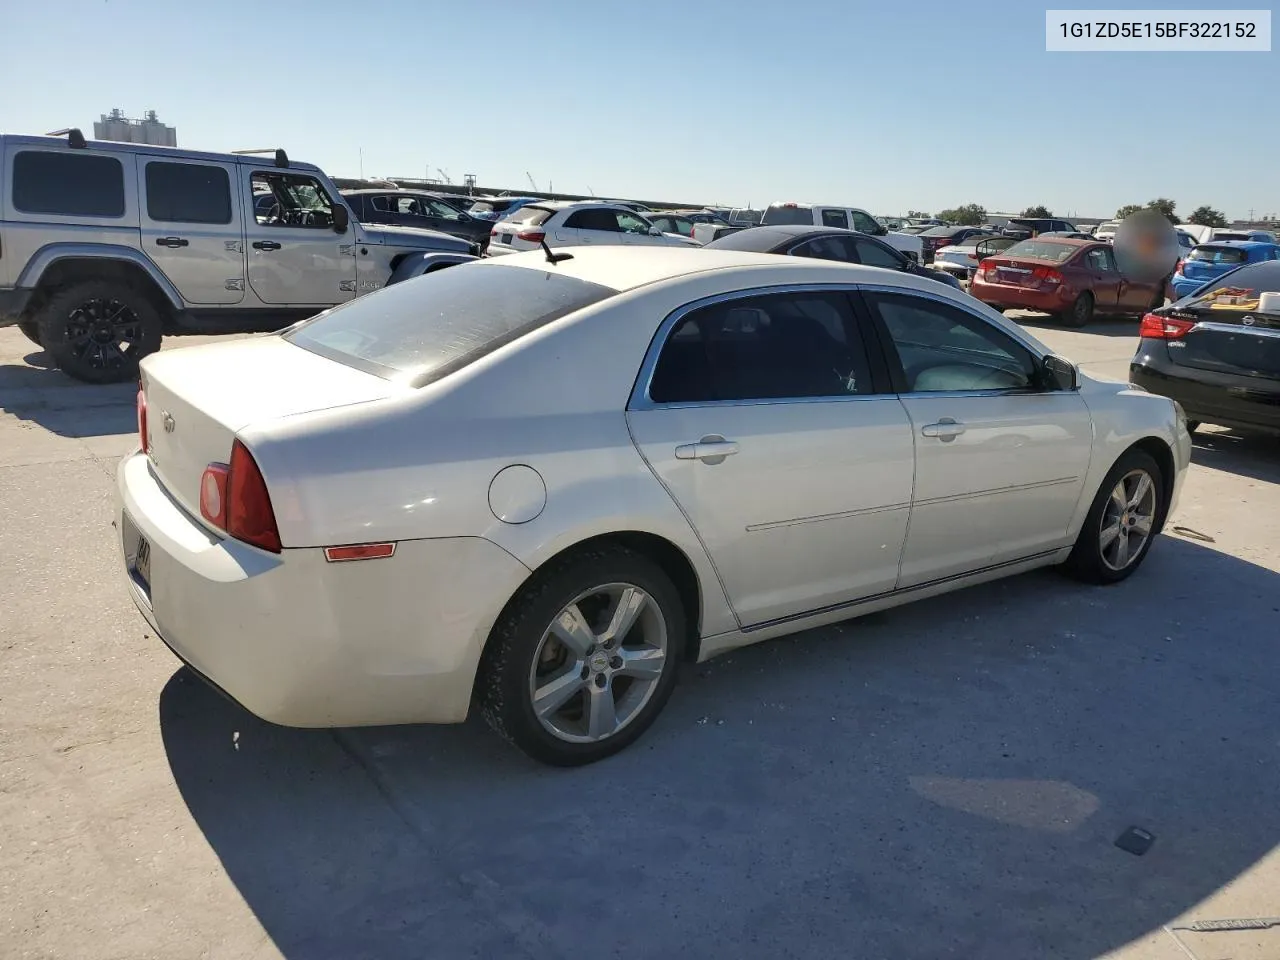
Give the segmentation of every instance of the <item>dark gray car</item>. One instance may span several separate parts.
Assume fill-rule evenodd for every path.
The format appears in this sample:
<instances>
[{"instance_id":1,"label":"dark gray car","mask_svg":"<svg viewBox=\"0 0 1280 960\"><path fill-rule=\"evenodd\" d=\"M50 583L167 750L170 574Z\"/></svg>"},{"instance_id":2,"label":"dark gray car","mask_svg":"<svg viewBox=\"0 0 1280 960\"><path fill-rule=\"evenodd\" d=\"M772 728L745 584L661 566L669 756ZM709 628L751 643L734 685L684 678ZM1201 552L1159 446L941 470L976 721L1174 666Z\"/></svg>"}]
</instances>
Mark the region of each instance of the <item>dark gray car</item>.
<instances>
[{"instance_id":1,"label":"dark gray car","mask_svg":"<svg viewBox=\"0 0 1280 960\"><path fill-rule=\"evenodd\" d=\"M356 219L362 223L396 225L436 230L476 243L482 248L487 245L492 224L476 219L445 200L428 193L408 190L363 189L342 192Z\"/></svg>"}]
</instances>

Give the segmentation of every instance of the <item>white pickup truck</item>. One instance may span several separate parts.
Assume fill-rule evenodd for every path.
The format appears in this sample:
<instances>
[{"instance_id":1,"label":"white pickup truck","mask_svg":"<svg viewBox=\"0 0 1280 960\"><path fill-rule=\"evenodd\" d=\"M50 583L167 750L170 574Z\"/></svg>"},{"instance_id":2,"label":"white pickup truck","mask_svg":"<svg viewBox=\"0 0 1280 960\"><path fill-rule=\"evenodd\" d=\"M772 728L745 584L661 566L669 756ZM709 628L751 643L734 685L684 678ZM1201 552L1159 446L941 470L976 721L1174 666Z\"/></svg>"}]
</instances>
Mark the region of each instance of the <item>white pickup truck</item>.
<instances>
[{"instance_id":1,"label":"white pickup truck","mask_svg":"<svg viewBox=\"0 0 1280 960\"><path fill-rule=\"evenodd\" d=\"M865 210L836 204L820 204L781 202L768 205L761 220L761 225L797 225L810 224L815 226L851 229L881 238L886 243L920 263L924 243L918 236L890 231Z\"/></svg>"}]
</instances>

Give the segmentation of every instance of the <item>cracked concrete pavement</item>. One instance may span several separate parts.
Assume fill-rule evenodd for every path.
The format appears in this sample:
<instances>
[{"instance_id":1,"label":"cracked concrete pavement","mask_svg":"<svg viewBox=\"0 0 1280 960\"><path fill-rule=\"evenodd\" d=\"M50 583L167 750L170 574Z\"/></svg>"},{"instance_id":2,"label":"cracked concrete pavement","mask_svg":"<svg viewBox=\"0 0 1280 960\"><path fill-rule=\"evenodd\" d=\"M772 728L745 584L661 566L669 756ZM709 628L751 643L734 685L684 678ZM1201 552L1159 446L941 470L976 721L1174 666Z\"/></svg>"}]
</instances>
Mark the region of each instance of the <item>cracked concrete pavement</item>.
<instances>
[{"instance_id":1,"label":"cracked concrete pavement","mask_svg":"<svg viewBox=\"0 0 1280 960\"><path fill-rule=\"evenodd\" d=\"M1043 571L737 652L688 671L662 719L634 749L594 767L568 771L535 767L472 721L459 727L297 732L260 723L189 676L149 632L120 585L109 513L115 462L135 444L132 386L86 387L46 368L45 356L13 327L0 332L0 958L281 958L647 957L1080 958L1260 960L1280 956L1280 929L1256 921L1280 916L1280 719L1277 653L1280 621L1280 444L1214 429L1201 434L1180 511L1138 575L1119 587L1090 590ZM1092 372L1125 377L1134 323L1101 321L1079 332L1023 318L1044 339ZM1155 833L1154 847L1138 858L1112 845L1130 824ZM1205 929L1206 921L1255 920L1251 928ZM201 338L167 339L167 350Z\"/></svg>"}]
</instances>

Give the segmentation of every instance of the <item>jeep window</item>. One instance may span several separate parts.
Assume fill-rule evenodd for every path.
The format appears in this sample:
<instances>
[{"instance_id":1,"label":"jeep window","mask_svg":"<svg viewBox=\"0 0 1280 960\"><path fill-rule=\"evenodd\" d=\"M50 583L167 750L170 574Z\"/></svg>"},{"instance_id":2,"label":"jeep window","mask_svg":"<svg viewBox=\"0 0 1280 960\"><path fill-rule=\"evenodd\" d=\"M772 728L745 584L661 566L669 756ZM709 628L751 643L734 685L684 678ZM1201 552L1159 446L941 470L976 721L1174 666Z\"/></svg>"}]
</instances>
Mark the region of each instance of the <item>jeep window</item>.
<instances>
[{"instance_id":1,"label":"jeep window","mask_svg":"<svg viewBox=\"0 0 1280 960\"><path fill-rule=\"evenodd\" d=\"M73 216L119 218L125 213L124 175L121 163L116 158L89 154L46 151L20 151L14 156L12 197L15 209L25 212Z\"/></svg>"},{"instance_id":2,"label":"jeep window","mask_svg":"<svg viewBox=\"0 0 1280 960\"><path fill-rule=\"evenodd\" d=\"M455 372L500 347L559 318L616 294L616 289L559 274L530 268L487 265L466 265L429 273L409 283L396 284L343 304L289 329L282 335L296 346L383 378L421 386Z\"/></svg>"},{"instance_id":3,"label":"jeep window","mask_svg":"<svg viewBox=\"0 0 1280 960\"><path fill-rule=\"evenodd\" d=\"M262 226L328 229L333 225L332 202L320 182L313 177L301 174L266 171L255 171L250 180L255 199L255 220Z\"/></svg>"},{"instance_id":4,"label":"jeep window","mask_svg":"<svg viewBox=\"0 0 1280 960\"><path fill-rule=\"evenodd\" d=\"M151 220L159 222L180 222L214 224L229 224L232 220L230 181L226 170L217 166L186 163L150 162L145 167L145 179L147 198L147 213Z\"/></svg>"}]
</instances>

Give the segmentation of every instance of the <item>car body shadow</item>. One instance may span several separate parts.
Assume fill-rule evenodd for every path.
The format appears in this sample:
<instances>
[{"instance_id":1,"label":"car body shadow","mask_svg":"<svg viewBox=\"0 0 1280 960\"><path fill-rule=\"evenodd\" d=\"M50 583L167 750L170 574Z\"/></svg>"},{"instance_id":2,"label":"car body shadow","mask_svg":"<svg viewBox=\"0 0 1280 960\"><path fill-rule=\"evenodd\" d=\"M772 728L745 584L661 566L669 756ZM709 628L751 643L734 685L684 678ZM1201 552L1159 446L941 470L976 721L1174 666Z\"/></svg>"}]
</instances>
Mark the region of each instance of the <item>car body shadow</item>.
<instances>
[{"instance_id":1,"label":"car body shadow","mask_svg":"<svg viewBox=\"0 0 1280 960\"><path fill-rule=\"evenodd\" d=\"M193 818L276 947L291 960L322 958L676 956L737 958L846 955L908 957L1095 957L1161 927L1249 869L1280 841L1280 765L1275 764L1277 574L1175 536L1163 536L1140 573L1116 588L1086 588L1044 570L735 652L690 669L664 714L640 742L607 762L574 770L545 769L524 759L472 721L462 726L300 732L261 723L180 670L159 695L159 722L172 774ZM1145 857L1121 851L1112 842L1133 824L1157 837Z\"/></svg>"},{"instance_id":2,"label":"car body shadow","mask_svg":"<svg viewBox=\"0 0 1280 960\"><path fill-rule=\"evenodd\" d=\"M1015 322L1029 329L1038 329L1073 332L1112 338L1136 338L1138 330L1136 317L1124 316L1094 317L1085 327L1074 329L1066 326L1051 315L1040 313L1020 313L1016 315L1007 315L1007 319Z\"/></svg>"},{"instance_id":3,"label":"car body shadow","mask_svg":"<svg viewBox=\"0 0 1280 960\"><path fill-rule=\"evenodd\" d=\"M1280 484L1280 438L1269 434L1243 432L1210 426L1199 430L1193 436L1192 461L1199 465L1267 482Z\"/></svg>"},{"instance_id":4,"label":"car body shadow","mask_svg":"<svg viewBox=\"0 0 1280 960\"><path fill-rule=\"evenodd\" d=\"M136 432L136 383L88 384L75 380L54 367L47 353L38 351L27 355L23 364L0 364L0 412L34 423L59 436L78 439Z\"/></svg>"}]
</instances>

